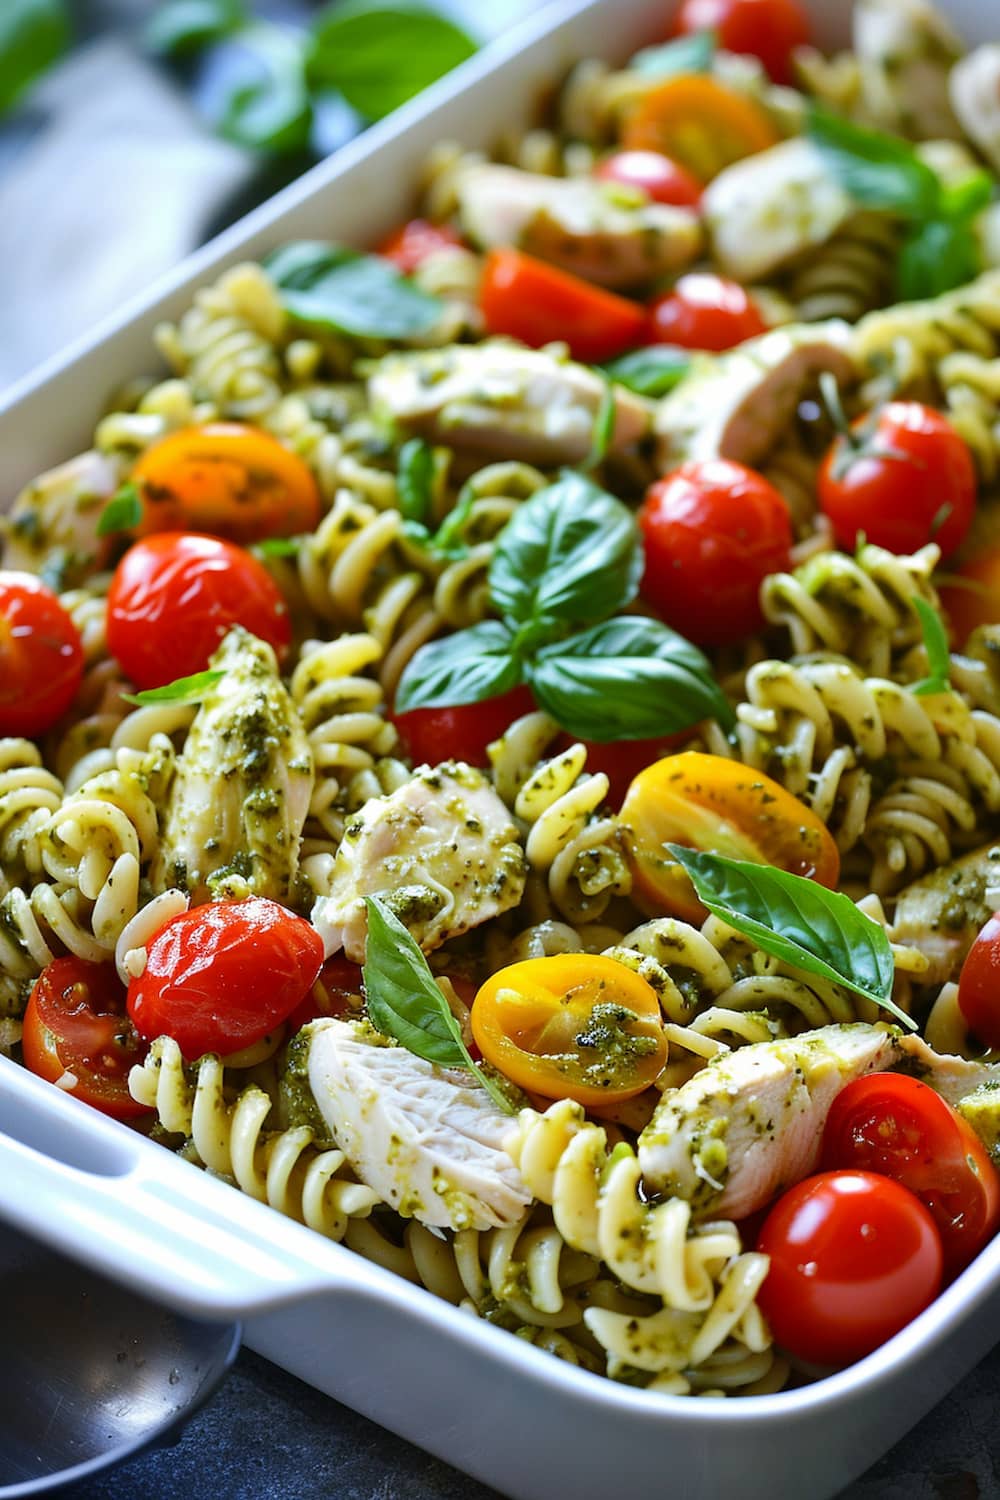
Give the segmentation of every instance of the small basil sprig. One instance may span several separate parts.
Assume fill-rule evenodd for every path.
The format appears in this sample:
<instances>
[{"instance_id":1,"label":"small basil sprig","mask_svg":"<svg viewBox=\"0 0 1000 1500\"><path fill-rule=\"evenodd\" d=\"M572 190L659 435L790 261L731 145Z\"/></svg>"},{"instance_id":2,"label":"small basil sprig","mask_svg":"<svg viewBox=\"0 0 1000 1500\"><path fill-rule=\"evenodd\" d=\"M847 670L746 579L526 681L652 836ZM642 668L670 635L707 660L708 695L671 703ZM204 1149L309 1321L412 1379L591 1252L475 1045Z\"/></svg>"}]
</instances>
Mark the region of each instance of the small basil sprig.
<instances>
[{"instance_id":1,"label":"small basil sprig","mask_svg":"<svg viewBox=\"0 0 1000 1500\"><path fill-rule=\"evenodd\" d=\"M127 481L118 490L102 511L97 527L97 535L101 537L121 532L131 531L140 524L143 514L142 498L138 487L133 481Z\"/></svg>"},{"instance_id":2,"label":"small basil sprig","mask_svg":"<svg viewBox=\"0 0 1000 1500\"><path fill-rule=\"evenodd\" d=\"M613 439L617 416L617 403L612 381L604 377L602 393L593 425L590 450L580 466L582 472L589 473L598 467L608 455Z\"/></svg>"},{"instance_id":3,"label":"small basil sprig","mask_svg":"<svg viewBox=\"0 0 1000 1500\"><path fill-rule=\"evenodd\" d=\"M891 998L894 973L893 953L885 929L858 910L847 895L824 888L812 880L775 868L670 844L666 848L690 876L700 901L712 912L767 953L806 972L834 982L870 1000L891 1013L907 1028L916 1030L916 1024Z\"/></svg>"},{"instance_id":4,"label":"small basil sprig","mask_svg":"<svg viewBox=\"0 0 1000 1500\"><path fill-rule=\"evenodd\" d=\"M662 78L683 74L704 73L710 69L714 58L717 40L713 30L701 30L665 44L644 48L633 56L628 65L629 69L651 77Z\"/></svg>"},{"instance_id":5,"label":"small basil sprig","mask_svg":"<svg viewBox=\"0 0 1000 1500\"><path fill-rule=\"evenodd\" d=\"M913 695L922 696L949 691L951 659L947 633L943 622L937 611L922 598L915 596L912 601L913 607L919 618L928 659L929 676L909 686Z\"/></svg>"},{"instance_id":6,"label":"small basil sprig","mask_svg":"<svg viewBox=\"0 0 1000 1500\"><path fill-rule=\"evenodd\" d=\"M293 537L267 537L254 544L251 549L254 553L264 559L271 558L293 557L297 555L301 546L301 538Z\"/></svg>"},{"instance_id":7,"label":"small basil sprig","mask_svg":"<svg viewBox=\"0 0 1000 1500\"><path fill-rule=\"evenodd\" d=\"M471 1071L498 1106L507 1114L516 1113L511 1103L491 1079L475 1063L462 1040L460 1028L416 941L380 897L366 897L368 932L363 977L368 1013L373 1025L385 1035L393 1037L412 1054L442 1067L461 1068Z\"/></svg>"},{"instance_id":8,"label":"small basil sprig","mask_svg":"<svg viewBox=\"0 0 1000 1500\"><path fill-rule=\"evenodd\" d=\"M596 742L674 734L709 716L730 728L734 716L701 651L659 621L632 615L606 619L635 599L644 562L636 521L624 505L582 475L566 471L559 480L523 503L497 541L489 572L490 597L500 616L425 645L413 656L402 677L396 699L396 710L467 704L493 698L527 681L537 702L568 732Z\"/></svg>"},{"instance_id":9,"label":"small basil sprig","mask_svg":"<svg viewBox=\"0 0 1000 1500\"><path fill-rule=\"evenodd\" d=\"M654 344L632 351L604 364L601 368L610 379L643 396L654 398L667 394L686 376L691 367L691 352L674 345Z\"/></svg>"},{"instance_id":10,"label":"small basil sprig","mask_svg":"<svg viewBox=\"0 0 1000 1500\"><path fill-rule=\"evenodd\" d=\"M972 220L993 196L994 182L988 171L977 170L956 186L948 188L907 142L851 123L815 106L808 117L808 135L843 188L857 202L897 214L909 224L896 267L896 289L898 297L910 300L935 296L971 279L982 269Z\"/></svg>"},{"instance_id":11,"label":"small basil sprig","mask_svg":"<svg viewBox=\"0 0 1000 1500\"><path fill-rule=\"evenodd\" d=\"M177 706L199 703L211 688L217 684L225 674L224 670L211 669L177 679L161 687L138 692L134 694L122 693L121 697L126 701L141 706L168 704Z\"/></svg>"},{"instance_id":12,"label":"small basil sprig","mask_svg":"<svg viewBox=\"0 0 1000 1500\"><path fill-rule=\"evenodd\" d=\"M336 89L353 109L371 121L382 118L476 52L476 43L453 20L422 5L369 3L365 0L341 0L321 11L312 27L306 69L309 85L320 90Z\"/></svg>"},{"instance_id":13,"label":"small basil sprig","mask_svg":"<svg viewBox=\"0 0 1000 1500\"><path fill-rule=\"evenodd\" d=\"M469 550L461 539L462 530L469 516L475 497L473 490L468 485L462 489L456 503L435 532L430 529L429 522L433 500L433 488L436 466L433 448L421 438L415 438L406 442L400 450L397 471L397 488L399 509L403 517L403 531L410 540L434 556L446 560L454 560L466 556Z\"/></svg>"},{"instance_id":14,"label":"small basil sprig","mask_svg":"<svg viewBox=\"0 0 1000 1500\"><path fill-rule=\"evenodd\" d=\"M264 263L270 278L277 287L284 307L299 324L363 338L403 340L429 332L440 319L443 304L399 273L392 263L380 256L366 255L334 243L301 241L288 244L265 257Z\"/></svg>"}]
</instances>

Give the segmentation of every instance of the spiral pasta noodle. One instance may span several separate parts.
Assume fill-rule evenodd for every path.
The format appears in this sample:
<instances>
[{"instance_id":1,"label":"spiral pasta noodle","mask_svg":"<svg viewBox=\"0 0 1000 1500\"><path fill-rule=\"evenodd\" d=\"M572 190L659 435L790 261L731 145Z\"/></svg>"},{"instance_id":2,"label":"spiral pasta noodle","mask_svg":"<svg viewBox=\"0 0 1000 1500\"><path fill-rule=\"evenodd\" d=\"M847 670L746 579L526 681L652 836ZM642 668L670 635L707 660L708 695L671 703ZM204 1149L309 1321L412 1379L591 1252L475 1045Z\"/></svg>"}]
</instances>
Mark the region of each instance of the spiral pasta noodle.
<instances>
[{"instance_id":1,"label":"spiral pasta noodle","mask_svg":"<svg viewBox=\"0 0 1000 1500\"><path fill-rule=\"evenodd\" d=\"M58 778L44 768L39 750L29 740L11 737L0 739L0 896L16 881L23 878L38 879L43 875L41 842L50 817L61 803L63 788Z\"/></svg>"}]
</instances>

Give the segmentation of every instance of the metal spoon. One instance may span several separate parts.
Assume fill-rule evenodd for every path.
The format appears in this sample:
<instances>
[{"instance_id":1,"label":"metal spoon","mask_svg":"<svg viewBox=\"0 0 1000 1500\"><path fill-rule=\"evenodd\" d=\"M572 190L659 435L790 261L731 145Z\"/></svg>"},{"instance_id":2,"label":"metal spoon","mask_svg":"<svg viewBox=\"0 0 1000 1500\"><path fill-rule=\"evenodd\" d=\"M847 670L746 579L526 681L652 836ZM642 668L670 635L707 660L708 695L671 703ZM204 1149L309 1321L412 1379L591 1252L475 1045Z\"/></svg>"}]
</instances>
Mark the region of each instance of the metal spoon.
<instances>
[{"instance_id":1,"label":"metal spoon","mask_svg":"<svg viewBox=\"0 0 1000 1500\"><path fill-rule=\"evenodd\" d=\"M207 1323L174 1313L39 1244L8 1225L0 1225L0 1363L4 1369L3 1399L0 1403L0 1500L42 1495L130 1458L146 1446L169 1439L212 1394L236 1357L240 1342L240 1324Z\"/></svg>"}]
</instances>

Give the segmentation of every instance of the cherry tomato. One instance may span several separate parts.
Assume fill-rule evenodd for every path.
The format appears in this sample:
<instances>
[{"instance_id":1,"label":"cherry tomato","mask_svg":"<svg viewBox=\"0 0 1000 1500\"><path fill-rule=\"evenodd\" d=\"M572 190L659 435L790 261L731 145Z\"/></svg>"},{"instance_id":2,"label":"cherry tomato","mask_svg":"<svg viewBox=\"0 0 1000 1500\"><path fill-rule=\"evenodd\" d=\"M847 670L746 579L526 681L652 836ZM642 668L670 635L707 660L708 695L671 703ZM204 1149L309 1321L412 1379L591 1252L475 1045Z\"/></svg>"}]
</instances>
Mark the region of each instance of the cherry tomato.
<instances>
[{"instance_id":1,"label":"cherry tomato","mask_svg":"<svg viewBox=\"0 0 1000 1500\"><path fill-rule=\"evenodd\" d=\"M245 1049L286 1020L309 994L323 966L323 943L313 926L284 907L264 898L252 897L242 901L220 901L194 907L170 920L148 944L146 970L128 986L128 1012L140 1034L150 1040L164 1033L174 1038L189 1061L209 1052L225 1054Z\"/></svg>"},{"instance_id":2,"label":"cherry tomato","mask_svg":"<svg viewBox=\"0 0 1000 1500\"><path fill-rule=\"evenodd\" d=\"M807 14L796 0L683 0L675 28L678 33L685 34L708 30L715 32L719 47L731 52L751 55L758 58L774 81L785 84L792 81L791 56L794 49L809 42L810 30Z\"/></svg>"},{"instance_id":3,"label":"cherry tomato","mask_svg":"<svg viewBox=\"0 0 1000 1500\"><path fill-rule=\"evenodd\" d=\"M574 358L590 362L605 360L643 341L646 312L637 304L514 249L492 250L486 258L479 301L489 333L511 336L536 347L555 340L566 341Z\"/></svg>"},{"instance_id":4,"label":"cherry tomato","mask_svg":"<svg viewBox=\"0 0 1000 1500\"><path fill-rule=\"evenodd\" d=\"M520 686L504 694L474 704L416 709L394 716L394 723L405 741L413 762L434 765L455 757L475 766L488 765L487 746L501 737L515 720L533 711L536 705L527 686Z\"/></svg>"},{"instance_id":5,"label":"cherry tomato","mask_svg":"<svg viewBox=\"0 0 1000 1500\"><path fill-rule=\"evenodd\" d=\"M56 595L33 574L0 570L0 736L35 736L49 729L69 707L76 694L83 674L84 655L78 629Z\"/></svg>"},{"instance_id":6,"label":"cherry tomato","mask_svg":"<svg viewBox=\"0 0 1000 1500\"><path fill-rule=\"evenodd\" d=\"M264 430L236 422L213 422L175 431L148 448L133 468L132 479L139 493L144 511L137 535L176 531L198 531L246 544L273 536L289 536L316 529L322 509L315 479L303 460Z\"/></svg>"},{"instance_id":7,"label":"cherry tomato","mask_svg":"<svg viewBox=\"0 0 1000 1500\"><path fill-rule=\"evenodd\" d=\"M690 751L667 757L641 772L632 782L619 816L638 898L643 898L656 911L670 912L699 924L706 915L685 873L664 848L672 843L775 866L812 879L832 890L838 884L840 864L838 849L825 823L807 806L769 777L723 757Z\"/></svg>"},{"instance_id":8,"label":"cherry tomato","mask_svg":"<svg viewBox=\"0 0 1000 1500\"><path fill-rule=\"evenodd\" d=\"M958 1004L968 1026L978 1039L987 1047L1000 1047L1000 913L988 920L973 943L964 961L959 980Z\"/></svg>"},{"instance_id":9,"label":"cherry tomato","mask_svg":"<svg viewBox=\"0 0 1000 1500\"><path fill-rule=\"evenodd\" d=\"M870 542L896 553L911 553L934 540L946 558L958 548L968 531L975 510L977 486L974 465L968 447L948 421L936 411L918 402L893 401L852 424L850 440L842 434L835 441L820 467L817 490L820 507L831 520L839 545L854 551L861 533Z\"/></svg>"},{"instance_id":10,"label":"cherry tomato","mask_svg":"<svg viewBox=\"0 0 1000 1500\"><path fill-rule=\"evenodd\" d=\"M697 208L701 198L701 185L687 169L661 152L648 150L635 150L615 153L603 159L594 170L594 176L600 180L640 189L653 201L670 205Z\"/></svg>"},{"instance_id":11,"label":"cherry tomato","mask_svg":"<svg viewBox=\"0 0 1000 1500\"><path fill-rule=\"evenodd\" d=\"M779 134L760 105L704 74L684 74L669 78L644 92L625 120L621 143L626 150L653 150L669 156L690 171L699 182L707 182L729 164L779 143Z\"/></svg>"},{"instance_id":12,"label":"cherry tomato","mask_svg":"<svg viewBox=\"0 0 1000 1500\"><path fill-rule=\"evenodd\" d=\"M912 1193L889 1178L866 1172L840 1171L815 1174L783 1194L771 1210L760 1233L757 1249L771 1257L770 1269L757 1298L778 1343L799 1359L825 1365L847 1365L863 1357L902 1329L934 1300L941 1286L943 1257L940 1237L929 1211Z\"/></svg>"},{"instance_id":13,"label":"cherry tomato","mask_svg":"<svg viewBox=\"0 0 1000 1500\"><path fill-rule=\"evenodd\" d=\"M417 218L398 227L389 234L378 247L378 254L391 261L405 274L410 274L429 256L441 250L462 245L463 241L457 230L447 224L440 224Z\"/></svg>"},{"instance_id":14,"label":"cherry tomato","mask_svg":"<svg viewBox=\"0 0 1000 1500\"><path fill-rule=\"evenodd\" d=\"M313 1020L324 1017L341 1017L360 1011L363 992L361 966L349 960L342 954L337 954L325 961L315 982L300 1003L287 1018L288 1034L293 1034Z\"/></svg>"},{"instance_id":15,"label":"cherry tomato","mask_svg":"<svg viewBox=\"0 0 1000 1500\"><path fill-rule=\"evenodd\" d=\"M881 1173L913 1192L929 1210L940 1232L948 1275L958 1274L979 1252L1000 1225L1000 1178L972 1128L932 1088L909 1076L879 1072L854 1080L834 1098L824 1130L821 1164L824 1170L842 1168Z\"/></svg>"},{"instance_id":16,"label":"cherry tomato","mask_svg":"<svg viewBox=\"0 0 1000 1500\"><path fill-rule=\"evenodd\" d=\"M645 570L640 593L670 625L699 644L716 645L739 642L763 627L758 593L765 576L789 568L792 532L787 503L766 478L730 460L715 459L688 463L652 485L638 514L645 545Z\"/></svg>"},{"instance_id":17,"label":"cherry tomato","mask_svg":"<svg viewBox=\"0 0 1000 1500\"><path fill-rule=\"evenodd\" d=\"M939 591L942 604L948 615L958 647L964 645L972 631L981 626L1000 623L1000 544L995 544L976 555L956 570L951 583L942 583Z\"/></svg>"},{"instance_id":18,"label":"cherry tomato","mask_svg":"<svg viewBox=\"0 0 1000 1500\"><path fill-rule=\"evenodd\" d=\"M226 541L194 534L162 533L136 543L119 562L108 595L107 630L109 648L131 680L142 689L154 688L205 669L226 632L238 623L271 645L280 657L291 642L291 626L284 600L264 566L248 552Z\"/></svg>"},{"instance_id":19,"label":"cherry tomato","mask_svg":"<svg viewBox=\"0 0 1000 1500\"><path fill-rule=\"evenodd\" d=\"M506 967L491 977L477 993L471 1015L472 1032L484 1058L521 1087L549 1099L570 1098L587 1105L631 1098L652 1083L666 1060L667 1047L657 996L649 984L632 970L612 958L576 953L528 960Z\"/></svg>"},{"instance_id":20,"label":"cherry tomato","mask_svg":"<svg viewBox=\"0 0 1000 1500\"><path fill-rule=\"evenodd\" d=\"M88 962L71 955L51 961L43 970L31 992L24 1017L23 1062L33 1072L53 1083L59 1082L74 1097L115 1118L128 1119L149 1113L147 1107L132 1099L128 1089L128 1075L132 1066L143 1062L147 1049L125 1012L126 995L113 964Z\"/></svg>"},{"instance_id":21,"label":"cherry tomato","mask_svg":"<svg viewBox=\"0 0 1000 1500\"><path fill-rule=\"evenodd\" d=\"M696 350L723 351L765 332L767 327L758 309L744 288L738 283L707 272L694 272L680 277L671 292L655 300L649 307L650 342L662 342Z\"/></svg>"}]
</instances>

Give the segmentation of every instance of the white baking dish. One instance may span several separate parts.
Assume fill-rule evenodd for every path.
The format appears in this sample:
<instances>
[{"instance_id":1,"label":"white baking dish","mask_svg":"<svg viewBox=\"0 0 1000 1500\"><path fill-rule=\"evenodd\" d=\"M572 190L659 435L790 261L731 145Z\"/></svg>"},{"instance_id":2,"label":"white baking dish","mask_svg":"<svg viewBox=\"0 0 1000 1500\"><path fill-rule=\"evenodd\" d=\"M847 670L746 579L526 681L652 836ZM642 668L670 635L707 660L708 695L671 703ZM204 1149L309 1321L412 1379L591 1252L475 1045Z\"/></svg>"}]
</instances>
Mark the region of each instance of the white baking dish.
<instances>
[{"instance_id":1,"label":"white baking dish","mask_svg":"<svg viewBox=\"0 0 1000 1500\"><path fill-rule=\"evenodd\" d=\"M917 1421L995 1342L1000 1302L1000 1241L994 1243L932 1307L883 1348L858 1365L809 1387L745 1401L673 1398L627 1388L563 1364L519 1340L464 1314L243 1196L0 1058L0 1216L180 1310L213 1318L245 1317L248 1344L300 1377L518 1500L550 1500L553 1491L602 1500L610 1493L673 1491L693 1500L727 1496L823 1500L860 1473ZM624 56L663 31L669 7L644 0L568 0L551 6L192 257L143 300L16 388L0 408L0 450L9 491L86 445L109 390L151 366L151 330L160 319L180 315L196 289L229 264L298 237L339 237L363 246L402 217L417 167L434 141L450 136L478 146L529 116L537 92L579 56ZM812 0L817 38L825 46L844 41L850 0ZM951 0L946 7L971 39L985 39L989 18L978 0Z\"/></svg>"}]
</instances>

